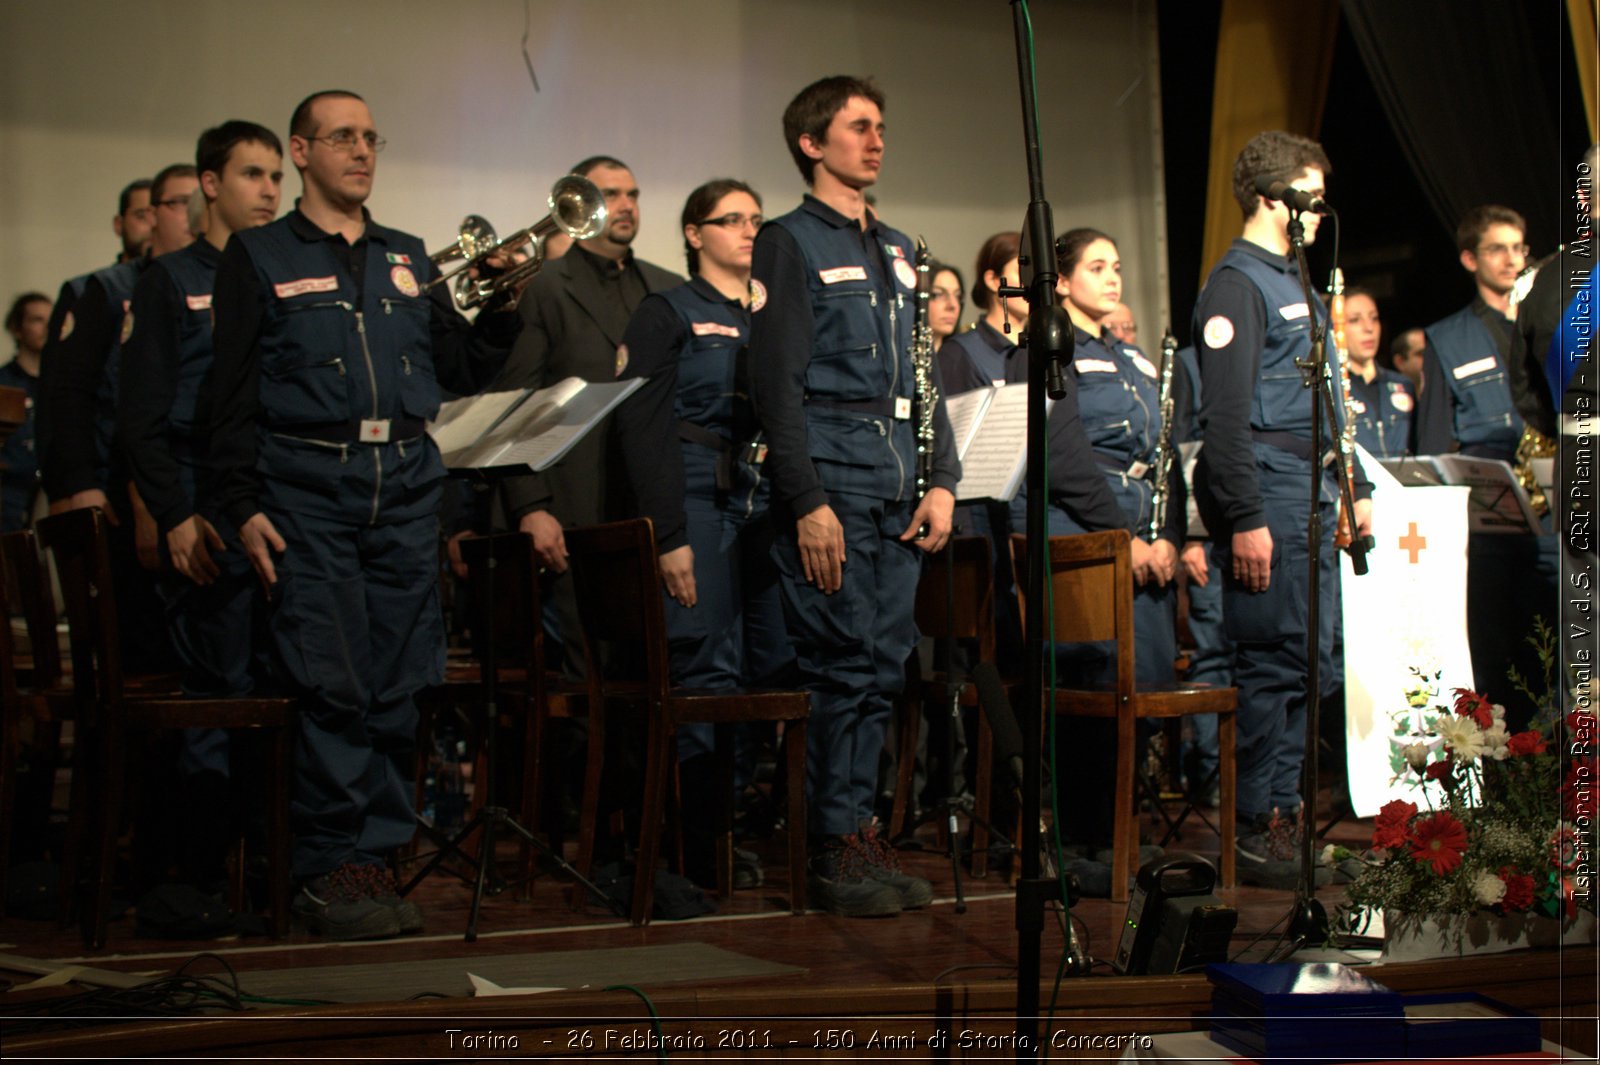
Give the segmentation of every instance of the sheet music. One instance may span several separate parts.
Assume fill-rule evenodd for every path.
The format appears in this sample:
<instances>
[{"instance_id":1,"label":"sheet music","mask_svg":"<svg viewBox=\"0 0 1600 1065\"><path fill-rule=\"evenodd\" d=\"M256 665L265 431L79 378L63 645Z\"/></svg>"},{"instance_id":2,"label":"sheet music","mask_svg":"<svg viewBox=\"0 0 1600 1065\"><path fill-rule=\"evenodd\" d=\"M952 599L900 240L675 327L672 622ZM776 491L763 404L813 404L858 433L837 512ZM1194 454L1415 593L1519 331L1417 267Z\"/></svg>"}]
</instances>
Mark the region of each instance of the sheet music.
<instances>
[{"instance_id":1,"label":"sheet music","mask_svg":"<svg viewBox=\"0 0 1600 1065\"><path fill-rule=\"evenodd\" d=\"M589 383L575 376L531 395L478 443L447 463L452 468L485 469L523 466L536 471L544 470L562 458L572 446L605 417L621 401L644 383L643 377L617 382Z\"/></svg>"},{"instance_id":2,"label":"sheet music","mask_svg":"<svg viewBox=\"0 0 1600 1065\"><path fill-rule=\"evenodd\" d=\"M956 443L957 456L964 460L967 451L976 433L984 412L990 404L995 390L991 388L979 388L958 394L945 396L945 406Z\"/></svg>"},{"instance_id":3,"label":"sheet music","mask_svg":"<svg viewBox=\"0 0 1600 1065\"><path fill-rule=\"evenodd\" d=\"M962 463L962 478L957 488L958 502L986 499L1009 501L1016 495L1026 470L1027 450L1027 387L1019 384L966 393L946 400L947 412L952 402L988 393L982 410L970 416L974 422L966 432L966 449L958 449ZM964 438L958 429L958 444ZM952 411L952 426L956 418Z\"/></svg>"},{"instance_id":4,"label":"sheet music","mask_svg":"<svg viewBox=\"0 0 1600 1065\"><path fill-rule=\"evenodd\" d=\"M1468 509L1470 533L1517 534L1541 534L1542 526L1510 466L1505 461L1473 458L1459 455L1439 455L1433 461L1448 484L1469 486L1472 490Z\"/></svg>"},{"instance_id":5,"label":"sheet music","mask_svg":"<svg viewBox=\"0 0 1600 1065\"><path fill-rule=\"evenodd\" d=\"M518 389L461 398L443 404L436 418L427 429L449 464L449 456L475 444L513 408L531 393L526 389Z\"/></svg>"}]
</instances>

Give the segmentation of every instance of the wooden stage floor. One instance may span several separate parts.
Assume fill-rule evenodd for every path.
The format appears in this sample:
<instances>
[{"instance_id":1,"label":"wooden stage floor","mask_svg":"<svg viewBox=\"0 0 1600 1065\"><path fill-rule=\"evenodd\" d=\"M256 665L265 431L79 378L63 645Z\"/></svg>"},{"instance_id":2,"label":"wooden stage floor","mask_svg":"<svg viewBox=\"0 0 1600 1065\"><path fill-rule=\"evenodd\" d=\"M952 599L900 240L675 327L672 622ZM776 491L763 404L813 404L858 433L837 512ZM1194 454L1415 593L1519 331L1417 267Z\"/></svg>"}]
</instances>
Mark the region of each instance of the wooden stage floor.
<instances>
[{"instance_id":1,"label":"wooden stage floor","mask_svg":"<svg viewBox=\"0 0 1600 1065\"><path fill-rule=\"evenodd\" d=\"M1016 944L1014 894L1001 876L967 880L967 912L956 913L947 859L936 853L902 853L904 866L934 881L937 899L928 909L876 921L788 913L781 839L762 846L768 874L764 887L736 894L717 915L632 929L600 909L572 910L559 880L543 876L528 903L506 894L486 899L477 942L463 942L471 891L453 878L437 873L414 894L429 922L422 935L371 944L331 944L300 933L279 944L265 938L175 943L135 938L131 917L112 923L108 951L88 957L52 922L0 921L0 953L133 973L166 975L204 951L227 961L244 992L269 986L267 997L306 1005L257 1003L249 1016L114 1021L89 1029L37 1030L21 1015L82 988L10 991L2 997L5 1056L193 1056L231 1059L291 1057L424 1060L573 1053L597 1056L649 1052L651 1005L663 1018L660 1031L696 1056L785 1057L848 1056L908 1060L934 1057L1013 1056ZM1546 1037L1587 1054L1595 1051L1596 953L1592 948L1496 956L1488 962L1387 965L1373 975L1402 990L1467 988L1546 1015ZM1064 982L1057 1025L1081 1036L1139 1035L1201 1027L1210 992L1201 975L1111 979L1110 966L1100 961L1089 976ZM514 998L463 998L467 973L497 964L504 985L521 986L514 956L581 959L601 952L618 962L601 970L608 984ZM1241 887L1218 894L1240 912L1232 950L1239 960L1264 960L1275 952L1294 893ZM1086 898L1072 910L1094 958L1111 957L1126 907ZM412 994L376 1002L357 985L377 971L424 970ZM868 1048L871 1033L926 1036L942 1025L957 1044L917 1050ZM1047 1004L1064 937L1053 915L1042 938L1043 1003ZM1191 826L1181 841L1187 850L1214 857L1217 837ZM1370 836L1370 822L1345 821L1328 838L1357 845ZM1120 1055L1104 1039L1098 1047L1055 1050L1052 1056L1092 1060ZM994 1041L959 1049L963 1030L992 1033ZM696 969L709 959L737 963L720 977ZM206 959L193 972L220 976L222 962ZM1331 910L1343 889L1330 886L1318 893ZM272 975L295 969L288 994ZM672 963L652 972L652 956Z\"/></svg>"}]
</instances>

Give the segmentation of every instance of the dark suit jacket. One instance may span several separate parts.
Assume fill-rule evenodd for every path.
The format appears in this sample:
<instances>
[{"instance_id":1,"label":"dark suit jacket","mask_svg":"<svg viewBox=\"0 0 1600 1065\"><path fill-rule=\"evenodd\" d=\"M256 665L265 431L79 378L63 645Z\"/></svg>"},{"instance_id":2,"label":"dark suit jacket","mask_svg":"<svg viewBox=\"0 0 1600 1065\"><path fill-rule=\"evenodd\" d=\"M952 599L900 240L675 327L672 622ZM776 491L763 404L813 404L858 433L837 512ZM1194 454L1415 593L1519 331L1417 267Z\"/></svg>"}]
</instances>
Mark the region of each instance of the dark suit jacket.
<instances>
[{"instance_id":1,"label":"dark suit jacket","mask_svg":"<svg viewBox=\"0 0 1600 1065\"><path fill-rule=\"evenodd\" d=\"M533 279L519 302L524 328L493 389L544 388L573 375L594 382L615 380L621 334L611 335L602 325L600 280L573 252L549 264ZM612 444L612 423L609 417L584 438L558 464L544 472L506 479L501 487L506 516L513 522L532 510L548 510L566 526L583 525L630 516L625 470ZM637 258L636 263L648 292L661 292L683 283L685 278Z\"/></svg>"}]
</instances>

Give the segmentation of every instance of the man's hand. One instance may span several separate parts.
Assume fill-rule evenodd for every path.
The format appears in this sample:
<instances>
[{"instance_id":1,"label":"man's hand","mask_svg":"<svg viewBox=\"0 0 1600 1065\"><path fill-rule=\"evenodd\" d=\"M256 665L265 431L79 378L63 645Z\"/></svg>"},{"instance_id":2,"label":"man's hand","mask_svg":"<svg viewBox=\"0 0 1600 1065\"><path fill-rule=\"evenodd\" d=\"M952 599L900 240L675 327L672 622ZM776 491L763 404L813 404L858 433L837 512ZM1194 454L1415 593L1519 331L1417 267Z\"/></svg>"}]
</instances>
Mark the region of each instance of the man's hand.
<instances>
[{"instance_id":1,"label":"man's hand","mask_svg":"<svg viewBox=\"0 0 1600 1065\"><path fill-rule=\"evenodd\" d=\"M73 510L97 507L103 511L108 522L113 525L121 525L103 490L96 488L75 493L63 499L51 502L47 511L52 516Z\"/></svg>"},{"instance_id":2,"label":"man's hand","mask_svg":"<svg viewBox=\"0 0 1600 1065\"><path fill-rule=\"evenodd\" d=\"M245 551L270 598L272 587L277 581L273 556L274 551L281 553L286 550L286 544L266 515L258 512L240 526L240 537Z\"/></svg>"},{"instance_id":3,"label":"man's hand","mask_svg":"<svg viewBox=\"0 0 1600 1065\"><path fill-rule=\"evenodd\" d=\"M1234 533L1232 539L1233 575L1249 592L1258 593L1267 591L1269 585L1273 543L1271 533L1267 527L1263 526L1256 529Z\"/></svg>"},{"instance_id":4,"label":"man's hand","mask_svg":"<svg viewBox=\"0 0 1600 1065\"><path fill-rule=\"evenodd\" d=\"M939 487L930 489L912 516L909 526L898 538L903 542L909 540L927 553L935 553L942 549L949 540L953 522L954 496L949 490ZM916 540L917 532L926 524L928 530L926 536Z\"/></svg>"},{"instance_id":5,"label":"man's hand","mask_svg":"<svg viewBox=\"0 0 1600 1065\"><path fill-rule=\"evenodd\" d=\"M686 544L659 555L659 567L664 585L669 595L684 607L696 606L697 598L692 547Z\"/></svg>"},{"instance_id":6,"label":"man's hand","mask_svg":"<svg viewBox=\"0 0 1600 1065\"><path fill-rule=\"evenodd\" d=\"M159 547L161 538L158 525L149 511L135 485L130 481L127 487L128 494L135 521L135 541L136 555L142 567L151 571L159 570L161 566Z\"/></svg>"},{"instance_id":7,"label":"man's hand","mask_svg":"<svg viewBox=\"0 0 1600 1065\"><path fill-rule=\"evenodd\" d=\"M468 578L469 571L462 555L460 545L462 540L475 534L470 530L464 530L450 536L446 543L446 555L453 575L459 579L464 580Z\"/></svg>"},{"instance_id":8,"label":"man's hand","mask_svg":"<svg viewBox=\"0 0 1600 1065\"><path fill-rule=\"evenodd\" d=\"M220 552L225 550L224 542L213 526L200 515L194 514L167 532L166 539L174 567L179 573L202 586L211 584L220 573L220 569L210 556L208 550Z\"/></svg>"},{"instance_id":9,"label":"man's hand","mask_svg":"<svg viewBox=\"0 0 1600 1065\"><path fill-rule=\"evenodd\" d=\"M557 573L566 572L568 555L565 545L563 530L560 521L547 511L540 510L527 513L519 520L519 530L531 536L536 554L543 566Z\"/></svg>"},{"instance_id":10,"label":"man's hand","mask_svg":"<svg viewBox=\"0 0 1600 1065\"><path fill-rule=\"evenodd\" d=\"M1177 551L1173 544L1165 539L1158 538L1152 545L1152 575L1158 587L1164 587L1175 579L1177 566Z\"/></svg>"},{"instance_id":11,"label":"man's hand","mask_svg":"<svg viewBox=\"0 0 1600 1065\"><path fill-rule=\"evenodd\" d=\"M1368 498L1354 501L1354 511L1356 530L1355 535L1357 539L1372 535L1372 500Z\"/></svg>"},{"instance_id":12,"label":"man's hand","mask_svg":"<svg viewBox=\"0 0 1600 1065\"><path fill-rule=\"evenodd\" d=\"M825 594L834 594L842 585L842 568L846 560L843 527L829 505L825 504L797 519L797 540L804 574L807 581L816 586Z\"/></svg>"},{"instance_id":13,"label":"man's hand","mask_svg":"<svg viewBox=\"0 0 1600 1065\"><path fill-rule=\"evenodd\" d=\"M1186 543L1180 556L1185 571L1190 583L1197 587L1203 588L1207 586L1209 579L1206 546L1206 541L1192 540Z\"/></svg>"},{"instance_id":14,"label":"man's hand","mask_svg":"<svg viewBox=\"0 0 1600 1065\"><path fill-rule=\"evenodd\" d=\"M1134 581L1137 586L1143 586L1154 578L1153 566L1155 561L1152 546L1141 538L1133 537L1130 544L1130 563Z\"/></svg>"}]
</instances>

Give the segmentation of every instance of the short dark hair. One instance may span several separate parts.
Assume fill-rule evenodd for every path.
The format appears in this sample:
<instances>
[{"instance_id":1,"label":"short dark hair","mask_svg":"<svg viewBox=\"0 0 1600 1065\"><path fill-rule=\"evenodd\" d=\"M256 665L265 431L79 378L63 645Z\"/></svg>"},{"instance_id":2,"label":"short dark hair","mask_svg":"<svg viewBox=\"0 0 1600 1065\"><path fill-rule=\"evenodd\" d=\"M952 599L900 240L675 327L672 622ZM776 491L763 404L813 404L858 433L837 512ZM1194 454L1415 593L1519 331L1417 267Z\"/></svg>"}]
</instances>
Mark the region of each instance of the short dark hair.
<instances>
[{"instance_id":1,"label":"short dark hair","mask_svg":"<svg viewBox=\"0 0 1600 1065\"><path fill-rule=\"evenodd\" d=\"M160 170L151 182L151 198L153 204L163 199L166 183L175 178L189 177L194 178L198 176L196 169L193 165L186 163L174 163Z\"/></svg>"},{"instance_id":2,"label":"short dark hair","mask_svg":"<svg viewBox=\"0 0 1600 1065\"><path fill-rule=\"evenodd\" d=\"M799 145L801 135L808 135L819 144L825 142L828 129L836 113L846 105L851 98L860 97L873 102L881 112L885 110L885 95L870 77L862 78L840 75L819 80L801 90L787 106L783 115L783 129L786 145L808 186L813 183L815 160L806 155Z\"/></svg>"},{"instance_id":3,"label":"short dark hair","mask_svg":"<svg viewBox=\"0 0 1600 1065\"><path fill-rule=\"evenodd\" d=\"M136 179L125 186L119 195L118 206L118 215L125 215L130 208L132 195L138 191L150 189L152 184L151 179Z\"/></svg>"},{"instance_id":4,"label":"short dark hair","mask_svg":"<svg viewBox=\"0 0 1600 1065\"><path fill-rule=\"evenodd\" d=\"M1503 224L1513 226L1526 237L1527 228L1524 216L1511 208L1493 204L1477 206L1466 213L1458 224L1455 235L1458 251L1470 251L1476 253L1477 245L1483 234L1491 225Z\"/></svg>"},{"instance_id":5,"label":"short dark hair","mask_svg":"<svg viewBox=\"0 0 1600 1065\"><path fill-rule=\"evenodd\" d=\"M1106 233L1087 227L1080 227L1068 231L1056 239L1057 268L1063 276L1070 276L1080 261L1084 252L1089 245L1098 240L1106 240L1116 247L1116 241Z\"/></svg>"},{"instance_id":6,"label":"short dark hair","mask_svg":"<svg viewBox=\"0 0 1600 1065\"><path fill-rule=\"evenodd\" d=\"M1282 131L1268 131L1255 135L1236 156L1233 169L1233 194L1246 220L1257 211L1261 198L1254 185L1258 177L1265 175L1287 183L1303 176L1307 168L1316 167L1326 175L1332 172L1331 164L1321 145L1311 139Z\"/></svg>"},{"instance_id":7,"label":"short dark hair","mask_svg":"<svg viewBox=\"0 0 1600 1065\"><path fill-rule=\"evenodd\" d=\"M733 192L743 192L754 198L759 207L762 203L761 195L745 182L730 178L721 178L704 183L691 192L684 205L681 216L681 226L699 225L720 199ZM685 250L688 269L691 275L698 274L699 252L689 244L685 237Z\"/></svg>"},{"instance_id":8,"label":"short dark hair","mask_svg":"<svg viewBox=\"0 0 1600 1065\"><path fill-rule=\"evenodd\" d=\"M596 168L604 167L627 170L633 169L617 158L607 155L595 155L586 158L575 165L569 170L569 174L586 177Z\"/></svg>"},{"instance_id":9,"label":"short dark hair","mask_svg":"<svg viewBox=\"0 0 1600 1065\"><path fill-rule=\"evenodd\" d=\"M282 145L275 133L259 124L243 120L229 120L202 133L197 142L196 151L196 168L199 173L211 172L221 174L234 148L241 143L258 143L273 150L281 157L283 153Z\"/></svg>"},{"instance_id":10,"label":"short dark hair","mask_svg":"<svg viewBox=\"0 0 1600 1065\"><path fill-rule=\"evenodd\" d=\"M5 327L8 333L15 333L20 331L26 307L30 304L36 302L51 303L50 297L41 292L35 291L29 291L21 294L14 300L5 318Z\"/></svg>"},{"instance_id":11,"label":"short dark hair","mask_svg":"<svg viewBox=\"0 0 1600 1065\"><path fill-rule=\"evenodd\" d=\"M984 277L987 272L992 271L997 275L1001 274L1006 264L1019 257L1020 233L1016 231L1003 231L990 236L980 248L975 263L975 274L972 298L978 308L986 312L992 308L992 294L985 284Z\"/></svg>"},{"instance_id":12,"label":"short dark hair","mask_svg":"<svg viewBox=\"0 0 1600 1065\"><path fill-rule=\"evenodd\" d=\"M294 110L289 125L290 135L308 139L316 134L317 126L312 116L312 109L315 102L324 98L346 98L364 102L364 98L352 91L337 89L316 91L301 101Z\"/></svg>"}]
</instances>

